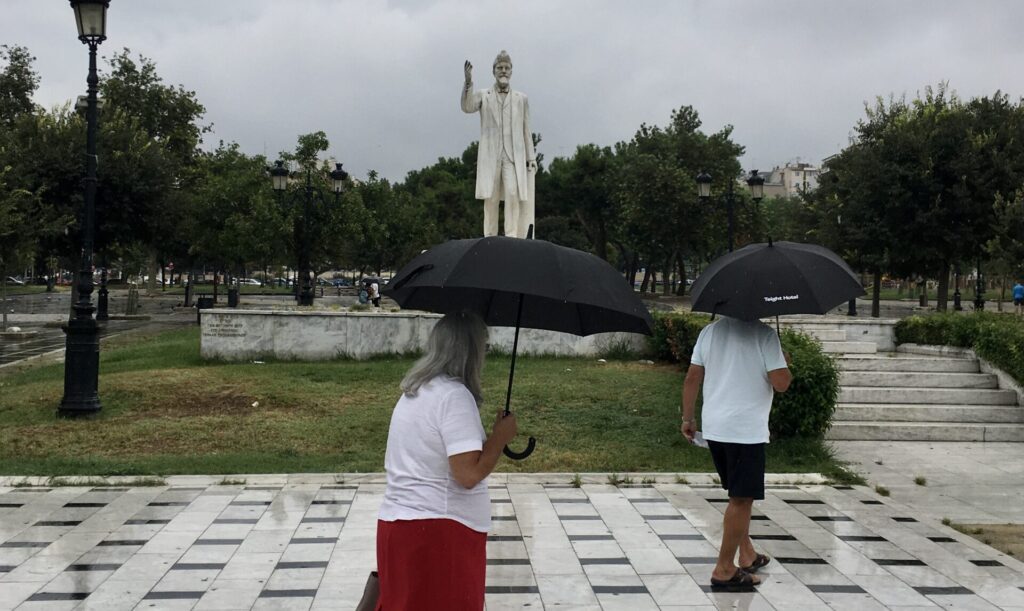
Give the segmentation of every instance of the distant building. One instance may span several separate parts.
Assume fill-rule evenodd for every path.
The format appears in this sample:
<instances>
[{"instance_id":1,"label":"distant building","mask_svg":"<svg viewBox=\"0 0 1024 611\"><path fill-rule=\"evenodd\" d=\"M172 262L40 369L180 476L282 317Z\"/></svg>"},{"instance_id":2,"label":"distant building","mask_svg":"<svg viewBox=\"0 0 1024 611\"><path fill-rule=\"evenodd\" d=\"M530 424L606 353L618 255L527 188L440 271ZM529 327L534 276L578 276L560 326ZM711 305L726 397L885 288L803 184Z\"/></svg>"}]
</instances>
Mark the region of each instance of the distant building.
<instances>
[{"instance_id":1,"label":"distant building","mask_svg":"<svg viewBox=\"0 0 1024 611\"><path fill-rule=\"evenodd\" d=\"M807 163L793 161L787 163L783 166L777 166L765 175L764 192L764 198L796 196L805 191L813 190L817 187L820 168Z\"/></svg>"}]
</instances>

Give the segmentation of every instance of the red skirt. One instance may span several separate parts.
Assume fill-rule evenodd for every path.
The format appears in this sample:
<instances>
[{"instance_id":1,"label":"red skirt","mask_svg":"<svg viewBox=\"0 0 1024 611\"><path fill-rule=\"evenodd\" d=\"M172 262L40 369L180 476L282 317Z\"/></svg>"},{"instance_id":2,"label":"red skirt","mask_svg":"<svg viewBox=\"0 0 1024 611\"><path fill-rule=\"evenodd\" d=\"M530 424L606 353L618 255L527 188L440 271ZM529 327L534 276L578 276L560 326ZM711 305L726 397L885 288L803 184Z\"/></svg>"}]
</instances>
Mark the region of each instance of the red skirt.
<instances>
[{"instance_id":1,"label":"red skirt","mask_svg":"<svg viewBox=\"0 0 1024 611\"><path fill-rule=\"evenodd\" d=\"M456 521L447 519L378 521L377 538L377 554L380 594L377 611L482 611L484 607L486 564L486 534L471 529Z\"/></svg>"}]
</instances>

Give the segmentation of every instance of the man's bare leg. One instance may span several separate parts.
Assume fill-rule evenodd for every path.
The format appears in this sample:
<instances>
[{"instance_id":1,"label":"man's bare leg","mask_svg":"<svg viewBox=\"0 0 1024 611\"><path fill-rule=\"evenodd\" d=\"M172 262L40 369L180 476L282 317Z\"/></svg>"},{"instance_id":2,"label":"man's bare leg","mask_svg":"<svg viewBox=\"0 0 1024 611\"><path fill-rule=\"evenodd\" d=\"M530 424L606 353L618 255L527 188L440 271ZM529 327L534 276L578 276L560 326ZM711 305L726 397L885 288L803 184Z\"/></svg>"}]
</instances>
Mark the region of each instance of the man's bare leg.
<instances>
[{"instance_id":1,"label":"man's bare leg","mask_svg":"<svg viewBox=\"0 0 1024 611\"><path fill-rule=\"evenodd\" d=\"M742 545L750 545L750 551L754 551L749 538L749 527L753 502L753 498L730 497L723 519L723 533L718 560L711 577L717 580L727 580L733 577L738 567L734 562L737 552ZM760 579L753 575L754 584L760 584Z\"/></svg>"}]
</instances>

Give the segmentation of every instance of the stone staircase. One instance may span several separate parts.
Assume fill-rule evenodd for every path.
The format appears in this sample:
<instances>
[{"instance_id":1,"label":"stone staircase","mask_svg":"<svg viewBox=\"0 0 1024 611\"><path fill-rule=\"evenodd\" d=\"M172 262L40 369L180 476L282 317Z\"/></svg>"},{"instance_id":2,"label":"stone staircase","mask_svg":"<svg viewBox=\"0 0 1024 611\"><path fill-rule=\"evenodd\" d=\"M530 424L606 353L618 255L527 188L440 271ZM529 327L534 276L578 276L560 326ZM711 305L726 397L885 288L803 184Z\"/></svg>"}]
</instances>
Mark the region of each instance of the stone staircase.
<instances>
[{"instance_id":1,"label":"stone staircase","mask_svg":"<svg viewBox=\"0 0 1024 611\"><path fill-rule=\"evenodd\" d=\"M977 441L1005 441L1024 442L1024 407L1018 406L1018 396L1014 390L1000 388L996 374L982 373L977 358L907 354L896 352L879 352L874 342L848 341L841 325L830 326L823 321L817 324L801 323L790 325L816 336L822 343L824 350L835 355L841 371L839 400L828 439L839 440Z\"/></svg>"}]
</instances>

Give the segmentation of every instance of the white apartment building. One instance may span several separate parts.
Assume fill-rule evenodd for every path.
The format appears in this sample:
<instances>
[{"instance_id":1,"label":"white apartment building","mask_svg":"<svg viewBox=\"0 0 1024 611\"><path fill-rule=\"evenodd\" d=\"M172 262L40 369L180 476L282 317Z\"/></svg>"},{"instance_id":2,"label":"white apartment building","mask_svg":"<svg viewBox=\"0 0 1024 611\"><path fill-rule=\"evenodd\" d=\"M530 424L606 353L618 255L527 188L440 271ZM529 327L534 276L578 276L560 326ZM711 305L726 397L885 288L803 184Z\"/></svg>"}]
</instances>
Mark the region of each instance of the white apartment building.
<instances>
[{"instance_id":1,"label":"white apartment building","mask_svg":"<svg viewBox=\"0 0 1024 611\"><path fill-rule=\"evenodd\" d=\"M782 166L777 166L764 175L765 179L764 188L764 198L794 196L808 190L812 190L817 187L820 168L800 161L791 161Z\"/></svg>"}]
</instances>

